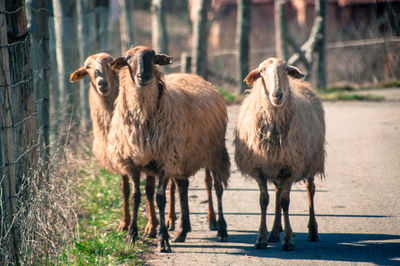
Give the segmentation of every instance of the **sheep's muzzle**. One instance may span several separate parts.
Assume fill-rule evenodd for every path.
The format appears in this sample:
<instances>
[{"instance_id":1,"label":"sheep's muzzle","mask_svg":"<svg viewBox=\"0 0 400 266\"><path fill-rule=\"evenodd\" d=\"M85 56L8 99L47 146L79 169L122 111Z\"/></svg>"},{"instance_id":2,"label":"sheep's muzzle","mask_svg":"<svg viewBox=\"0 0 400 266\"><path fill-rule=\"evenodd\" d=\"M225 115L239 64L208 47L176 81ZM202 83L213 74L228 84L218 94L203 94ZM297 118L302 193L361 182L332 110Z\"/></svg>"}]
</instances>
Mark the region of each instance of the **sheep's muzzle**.
<instances>
[{"instance_id":1,"label":"sheep's muzzle","mask_svg":"<svg viewBox=\"0 0 400 266\"><path fill-rule=\"evenodd\" d=\"M153 61L155 54L156 53L152 50L148 51L144 51L138 55L137 66L135 75L135 79L137 79L137 81L138 85L143 86L148 85L150 82L153 75L152 76L153 68Z\"/></svg>"}]
</instances>

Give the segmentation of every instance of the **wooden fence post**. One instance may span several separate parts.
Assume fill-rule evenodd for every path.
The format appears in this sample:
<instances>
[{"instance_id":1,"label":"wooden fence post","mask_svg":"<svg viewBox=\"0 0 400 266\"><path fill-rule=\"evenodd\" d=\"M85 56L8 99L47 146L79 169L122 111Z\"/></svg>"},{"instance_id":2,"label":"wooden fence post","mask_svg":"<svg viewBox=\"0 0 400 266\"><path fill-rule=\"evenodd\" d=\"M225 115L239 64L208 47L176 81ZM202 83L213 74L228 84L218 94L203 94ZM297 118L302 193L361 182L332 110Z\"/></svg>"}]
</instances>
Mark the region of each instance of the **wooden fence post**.
<instances>
[{"instance_id":1,"label":"wooden fence post","mask_svg":"<svg viewBox=\"0 0 400 266\"><path fill-rule=\"evenodd\" d=\"M86 57L94 53L98 50L97 30L96 23L95 4L96 4L95 0L77 0L78 28L79 49L80 53L80 64L79 66L83 64ZM90 83L90 79L86 78L80 81L80 109L81 115L80 120L82 129L89 131L91 128L92 123L91 122L88 100L89 89Z\"/></svg>"},{"instance_id":2,"label":"wooden fence post","mask_svg":"<svg viewBox=\"0 0 400 266\"><path fill-rule=\"evenodd\" d=\"M181 55L181 61L180 72L185 73L191 73L191 66L192 60L191 56L187 56L189 55L185 52L182 52Z\"/></svg>"},{"instance_id":3,"label":"wooden fence post","mask_svg":"<svg viewBox=\"0 0 400 266\"><path fill-rule=\"evenodd\" d=\"M240 93L244 93L247 88L246 84L243 80L247 75L249 71L249 44L250 22L250 8L251 0L239 0L238 6L237 31L238 55L238 67L239 85Z\"/></svg>"},{"instance_id":4,"label":"wooden fence post","mask_svg":"<svg viewBox=\"0 0 400 266\"><path fill-rule=\"evenodd\" d=\"M133 8L133 1L131 0L119 0L120 14L120 21L121 43L121 52L122 54L126 52L134 43L133 22L132 16Z\"/></svg>"},{"instance_id":5,"label":"wooden fence post","mask_svg":"<svg viewBox=\"0 0 400 266\"><path fill-rule=\"evenodd\" d=\"M321 29L320 31L321 37L318 43L316 57L316 88L320 90L326 90L326 65L325 58L326 28L326 8L327 4L325 0L315 0L315 17L320 17L322 22L321 23Z\"/></svg>"},{"instance_id":6,"label":"wooden fence post","mask_svg":"<svg viewBox=\"0 0 400 266\"><path fill-rule=\"evenodd\" d=\"M49 0L33 0L29 3L31 10L31 23L32 45L32 62L34 78L33 81L37 112L38 128L40 147L40 155L42 166L46 169L49 162L49 139L50 119L49 102L50 98L49 91L49 65L50 61L49 50Z\"/></svg>"},{"instance_id":7,"label":"wooden fence post","mask_svg":"<svg viewBox=\"0 0 400 266\"><path fill-rule=\"evenodd\" d=\"M152 45L154 50L158 53L163 53L168 54L168 40L166 20L165 13L165 0L152 0L151 12L152 14Z\"/></svg>"},{"instance_id":8,"label":"wooden fence post","mask_svg":"<svg viewBox=\"0 0 400 266\"><path fill-rule=\"evenodd\" d=\"M5 2L0 0L0 89L0 163L0 173L1 197L0 220L1 218L0 235L1 245L6 248L7 257L0 255L0 265L6 265L10 263L18 264L18 259L17 233L13 219L16 212L16 187L15 164L12 164L14 157L14 142L12 128L11 100L12 94L11 81L9 63L7 29L5 6Z\"/></svg>"},{"instance_id":9,"label":"wooden fence post","mask_svg":"<svg viewBox=\"0 0 400 266\"><path fill-rule=\"evenodd\" d=\"M207 54L208 24L207 13L209 9L211 4L211 0L200 0L196 2L196 10L194 19L193 24L193 34L192 57L195 62L195 73L207 79Z\"/></svg>"},{"instance_id":10,"label":"wooden fence post","mask_svg":"<svg viewBox=\"0 0 400 266\"><path fill-rule=\"evenodd\" d=\"M286 0L276 0L275 3L275 37L275 44L277 57L287 60L288 59L287 38L286 17Z\"/></svg>"},{"instance_id":11,"label":"wooden fence post","mask_svg":"<svg viewBox=\"0 0 400 266\"><path fill-rule=\"evenodd\" d=\"M67 127L62 130L69 130L73 135L77 136L77 131L79 127L79 106L80 102L79 87L79 83L69 83L69 74L79 66L79 51L77 34L76 13L76 2L74 1L53 0L53 5L55 22L56 44L56 51L59 80L58 82L60 94L60 98L59 100L62 110L65 115L63 118L64 123L61 125ZM65 136L62 136L62 142L66 141Z\"/></svg>"}]
</instances>

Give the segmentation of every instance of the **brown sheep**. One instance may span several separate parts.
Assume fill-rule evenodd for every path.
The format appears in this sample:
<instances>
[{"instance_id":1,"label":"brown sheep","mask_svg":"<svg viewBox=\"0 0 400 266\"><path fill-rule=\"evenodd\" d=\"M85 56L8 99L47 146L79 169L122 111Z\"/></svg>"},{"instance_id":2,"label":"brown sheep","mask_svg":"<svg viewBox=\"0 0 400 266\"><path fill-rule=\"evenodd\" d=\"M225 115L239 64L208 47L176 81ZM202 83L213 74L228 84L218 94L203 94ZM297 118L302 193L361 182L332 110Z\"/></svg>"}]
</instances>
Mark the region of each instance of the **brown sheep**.
<instances>
[{"instance_id":1,"label":"brown sheep","mask_svg":"<svg viewBox=\"0 0 400 266\"><path fill-rule=\"evenodd\" d=\"M225 145L225 135L227 120L227 115L224 100L217 90L199 76L188 74L177 74L166 83L162 74L156 65L163 65L171 63L171 58L165 55L156 54L151 48L137 46L126 52L125 56L114 60L112 66L120 70L120 92L117 98L110 135L115 147L109 146L110 153L117 154L113 157L114 163L119 164L125 160L131 160L132 166L137 172L135 185L139 186L140 172L149 173L157 173L159 181L156 199L159 210L160 227L159 232L159 251L164 252L170 252L169 236L165 221L165 188L169 179L174 178L177 184L180 196L182 213L181 218L181 228L175 241L183 242L190 227L188 201L188 178L203 167L210 169L215 181L215 185L218 201L218 239L222 241L227 239L226 223L222 211L222 200L223 186L227 184L229 176L229 157ZM140 190L135 188L135 205L140 202Z\"/></svg>"},{"instance_id":2,"label":"brown sheep","mask_svg":"<svg viewBox=\"0 0 400 266\"><path fill-rule=\"evenodd\" d=\"M89 91L89 104L93 130L93 145L92 150L95 157L101 166L113 172L120 172L111 166L107 151L108 141L107 140L114 108L114 104L115 100L118 95L119 88L118 73L111 70L111 65L113 58L108 53L98 53L88 57L85 61L83 66L70 74L70 82L75 82L89 75L91 81ZM129 203L129 196L130 192L129 181L129 177L133 173L122 173L123 214L122 219L118 227L117 231L127 230L130 224ZM149 200L149 222L146 228L146 234L151 237L155 237L156 233L156 227L158 223L154 208L154 202L152 194L154 194L154 177L148 176L146 187Z\"/></svg>"},{"instance_id":3,"label":"brown sheep","mask_svg":"<svg viewBox=\"0 0 400 266\"><path fill-rule=\"evenodd\" d=\"M284 214L284 237L282 243L283 250L294 250L293 234L289 220L290 189L293 183L305 180L309 199L309 240L318 241L318 233L314 210L314 195L315 191L314 176L319 175L324 176L325 147L325 132L324 111L320 101L307 82L297 80L303 76L298 69L277 58L269 58L260 64L258 68L249 73L245 80L248 85L255 83L251 91L242 104L238 118L237 129L235 135L235 159L239 169L256 180L260 189L261 222L255 248L267 248L267 238L266 211L269 201L267 182L272 182L276 187L276 202L275 219L269 242L279 241L281 229L281 207Z\"/></svg>"}]
</instances>

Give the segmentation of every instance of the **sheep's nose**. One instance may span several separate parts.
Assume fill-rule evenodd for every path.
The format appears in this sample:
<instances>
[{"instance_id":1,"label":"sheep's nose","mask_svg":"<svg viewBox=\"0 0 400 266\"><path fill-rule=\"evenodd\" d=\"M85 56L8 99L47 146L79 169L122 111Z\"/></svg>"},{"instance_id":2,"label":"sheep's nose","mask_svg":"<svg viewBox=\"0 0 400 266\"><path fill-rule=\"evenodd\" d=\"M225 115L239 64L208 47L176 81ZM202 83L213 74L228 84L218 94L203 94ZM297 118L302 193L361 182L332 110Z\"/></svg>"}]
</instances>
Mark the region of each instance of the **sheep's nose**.
<instances>
[{"instance_id":1,"label":"sheep's nose","mask_svg":"<svg viewBox=\"0 0 400 266\"><path fill-rule=\"evenodd\" d=\"M150 75L143 73L139 73L138 72L137 77L140 81L145 81L149 80L150 76Z\"/></svg>"},{"instance_id":2,"label":"sheep's nose","mask_svg":"<svg viewBox=\"0 0 400 266\"><path fill-rule=\"evenodd\" d=\"M107 87L108 83L106 80L103 79L99 81L98 84L100 87Z\"/></svg>"},{"instance_id":3,"label":"sheep's nose","mask_svg":"<svg viewBox=\"0 0 400 266\"><path fill-rule=\"evenodd\" d=\"M274 98L279 99L279 100L282 99L283 95L284 94L280 91L279 91L274 94Z\"/></svg>"}]
</instances>

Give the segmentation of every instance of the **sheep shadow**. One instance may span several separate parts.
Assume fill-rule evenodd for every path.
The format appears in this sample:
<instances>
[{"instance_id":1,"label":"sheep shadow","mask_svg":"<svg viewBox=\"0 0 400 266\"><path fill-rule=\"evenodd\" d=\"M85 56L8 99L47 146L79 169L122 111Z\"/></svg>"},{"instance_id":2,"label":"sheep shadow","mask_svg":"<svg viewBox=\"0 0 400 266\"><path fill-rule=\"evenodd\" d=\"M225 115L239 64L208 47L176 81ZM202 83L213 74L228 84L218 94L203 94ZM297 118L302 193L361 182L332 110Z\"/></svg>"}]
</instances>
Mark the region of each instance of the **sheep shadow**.
<instances>
[{"instance_id":1,"label":"sheep shadow","mask_svg":"<svg viewBox=\"0 0 400 266\"><path fill-rule=\"evenodd\" d=\"M320 233L320 242L308 242L306 233L296 233L295 238L296 249L290 252L282 251L280 243L269 243L268 249L255 249L254 246L257 236L258 231L248 231L234 230L228 232L229 236L228 242L221 245L219 243L201 245L201 253L207 252L207 248L210 248L210 253L220 253L215 251L216 248L221 249L221 254L227 254L242 256L251 256L263 258L276 258L288 260L311 260L317 263L325 261L347 262L354 263L374 263L380 265L400 265L400 235L376 234ZM183 245L180 247L196 249L200 246L194 245ZM215 238L208 238L209 242L215 242ZM224 249L235 250L232 252Z\"/></svg>"}]
</instances>

